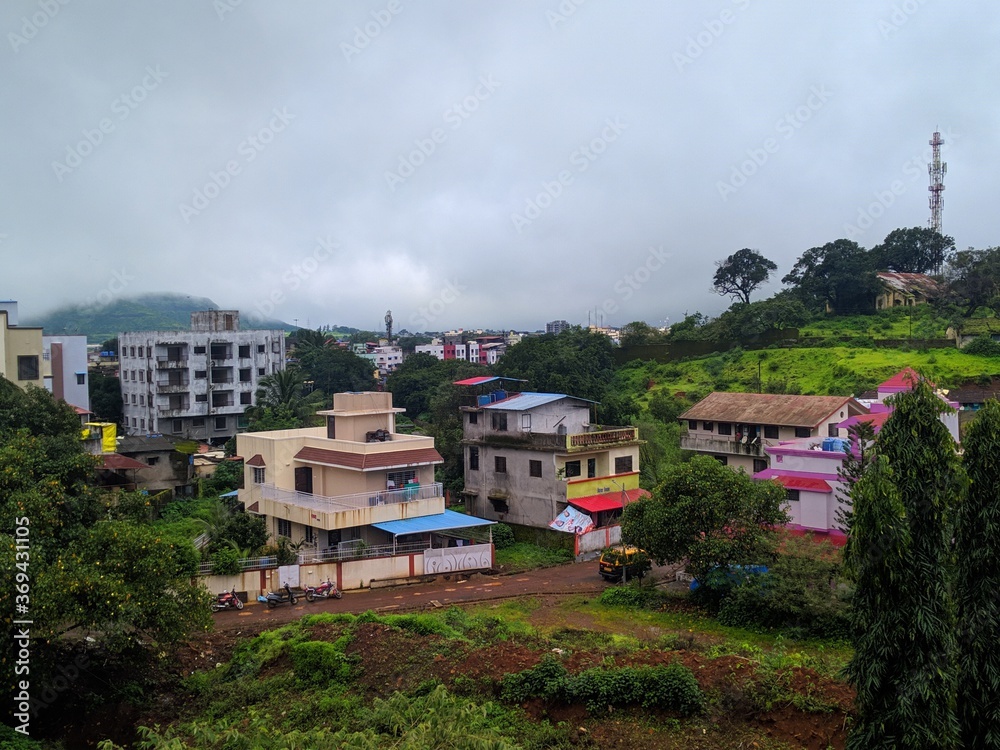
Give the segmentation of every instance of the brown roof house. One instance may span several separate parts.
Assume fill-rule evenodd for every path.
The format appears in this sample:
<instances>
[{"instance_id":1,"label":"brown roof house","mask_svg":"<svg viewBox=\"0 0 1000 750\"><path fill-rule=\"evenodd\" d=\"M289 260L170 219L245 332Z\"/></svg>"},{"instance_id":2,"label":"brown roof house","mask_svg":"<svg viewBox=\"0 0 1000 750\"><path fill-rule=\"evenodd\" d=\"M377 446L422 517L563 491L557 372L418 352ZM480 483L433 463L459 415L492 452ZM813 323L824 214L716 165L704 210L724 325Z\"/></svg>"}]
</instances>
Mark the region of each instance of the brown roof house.
<instances>
[{"instance_id":1,"label":"brown roof house","mask_svg":"<svg viewBox=\"0 0 1000 750\"><path fill-rule=\"evenodd\" d=\"M852 397L718 392L713 392L679 416L682 425L681 448L712 456L726 465L754 474L769 468L769 456L764 449L781 441L813 437L839 437L838 423L849 417L867 413L867 409Z\"/></svg>"},{"instance_id":2,"label":"brown roof house","mask_svg":"<svg viewBox=\"0 0 1000 750\"><path fill-rule=\"evenodd\" d=\"M938 299L941 295L941 288L937 281L925 274L892 272L878 272L876 276L882 284L883 290L876 298L876 309L882 309L901 306L912 306L926 303Z\"/></svg>"},{"instance_id":3,"label":"brown roof house","mask_svg":"<svg viewBox=\"0 0 1000 750\"><path fill-rule=\"evenodd\" d=\"M442 485L435 481L435 467L443 462L431 437L397 433L394 419L403 409L393 407L391 392L356 392L334 394L333 409L318 412L325 422L319 427L238 434L237 453L245 458L244 488L237 494L247 511L264 517L272 538L286 538L301 548L302 585L334 574L342 589L369 586L371 582L413 578L435 572L485 569L492 566L492 544L467 545L470 535L461 531L494 523L447 510ZM301 576L296 568L290 584L298 585Z\"/></svg>"}]
</instances>

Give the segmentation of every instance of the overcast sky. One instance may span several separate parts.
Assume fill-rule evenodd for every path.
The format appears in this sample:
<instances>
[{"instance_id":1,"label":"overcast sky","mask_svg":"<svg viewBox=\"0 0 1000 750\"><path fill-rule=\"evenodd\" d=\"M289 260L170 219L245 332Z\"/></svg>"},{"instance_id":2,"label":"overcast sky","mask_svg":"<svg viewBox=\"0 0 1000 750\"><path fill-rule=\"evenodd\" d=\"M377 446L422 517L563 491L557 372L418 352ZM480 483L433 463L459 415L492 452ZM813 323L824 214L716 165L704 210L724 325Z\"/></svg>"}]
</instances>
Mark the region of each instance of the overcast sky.
<instances>
[{"instance_id":1,"label":"overcast sky","mask_svg":"<svg viewBox=\"0 0 1000 750\"><path fill-rule=\"evenodd\" d=\"M1000 5L938 0L873 0L826 3L767 0L502 2L411 0L266 2L262 0L5 0L0 7L1 180L0 185L0 297L19 299L23 317L65 304L161 290L210 297L218 304L310 325L337 324L376 329L391 308L397 330L493 327L533 330L556 318L586 324L596 309L606 324L677 321L687 312L720 313L729 303L710 292L714 262L745 246L757 249L780 266L768 295L805 249L847 236L870 248L896 227L927 225L928 141L937 126L946 140L945 230L960 248L1000 244L995 218L1000 164Z\"/></svg>"}]
</instances>

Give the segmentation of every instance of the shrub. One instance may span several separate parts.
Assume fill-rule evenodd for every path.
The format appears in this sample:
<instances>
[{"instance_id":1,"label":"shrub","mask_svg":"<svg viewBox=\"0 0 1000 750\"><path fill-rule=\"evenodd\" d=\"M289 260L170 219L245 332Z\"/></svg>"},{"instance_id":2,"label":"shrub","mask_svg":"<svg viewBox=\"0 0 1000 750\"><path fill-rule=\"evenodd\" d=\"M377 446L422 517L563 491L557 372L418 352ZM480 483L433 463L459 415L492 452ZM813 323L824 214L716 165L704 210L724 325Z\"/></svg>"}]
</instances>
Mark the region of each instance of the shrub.
<instances>
[{"instance_id":1,"label":"shrub","mask_svg":"<svg viewBox=\"0 0 1000 750\"><path fill-rule=\"evenodd\" d=\"M980 335L962 349L964 353L981 356L995 357L1000 356L1000 343L994 341L988 336L984 335Z\"/></svg>"},{"instance_id":2,"label":"shrub","mask_svg":"<svg viewBox=\"0 0 1000 750\"><path fill-rule=\"evenodd\" d=\"M239 552L232 548L227 547L217 550L212 557L212 573L215 575L236 575L240 573L242 569Z\"/></svg>"},{"instance_id":3,"label":"shrub","mask_svg":"<svg viewBox=\"0 0 1000 750\"><path fill-rule=\"evenodd\" d=\"M513 531L509 525L502 523L497 523L492 530L492 537L494 546L496 550L502 550L512 547L515 543L515 539Z\"/></svg>"},{"instance_id":4,"label":"shrub","mask_svg":"<svg viewBox=\"0 0 1000 750\"><path fill-rule=\"evenodd\" d=\"M626 607L640 609L647 609L652 608L661 601L663 597L655 588L649 587L642 588L632 584L625 586L615 586L604 590L599 597L599 601L602 605L616 607Z\"/></svg>"},{"instance_id":5,"label":"shrub","mask_svg":"<svg viewBox=\"0 0 1000 750\"><path fill-rule=\"evenodd\" d=\"M343 684L351 678L351 666L344 652L349 639L345 636L332 643L321 641L310 641L296 644L291 647L290 656L297 680L303 684L319 687L323 687L332 683Z\"/></svg>"}]
</instances>

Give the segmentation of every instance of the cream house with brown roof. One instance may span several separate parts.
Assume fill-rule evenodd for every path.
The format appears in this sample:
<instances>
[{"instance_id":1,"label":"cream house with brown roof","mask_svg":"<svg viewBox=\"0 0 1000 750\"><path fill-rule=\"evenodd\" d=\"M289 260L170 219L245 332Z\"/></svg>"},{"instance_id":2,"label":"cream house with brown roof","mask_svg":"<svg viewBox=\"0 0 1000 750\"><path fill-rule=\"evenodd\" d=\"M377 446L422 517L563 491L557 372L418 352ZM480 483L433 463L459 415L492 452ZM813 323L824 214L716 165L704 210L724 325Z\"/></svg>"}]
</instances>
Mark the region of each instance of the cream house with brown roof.
<instances>
[{"instance_id":1,"label":"cream house with brown roof","mask_svg":"<svg viewBox=\"0 0 1000 750\"><path fill-rule=\"evenodd\" d=\"M244 488L237 495L248 512L265 517L270 536L301 544L306 551L300 558L306 562L337 562L362 557L410 555L411 575L419 575L429 569L415 560L428 549L437 550L456 544L448 532L492 523L446 510L442 484L435 482L435 466L443 462L430 437L397 433L394 415L405 410L393 407L391 393L377 392L335 393L332 409L318 412L326 422L320 427L239 434L237 438L237 451L245 460ZM482 559L472 567L489 567L492 563L492 547L486 544Z\"/></svg>"},{"instance_id":2,"label":"cream house with brown roof","mask_svg":"<svg viewBox=\"0 0 1000 750\"><path fill-rule=\"evenodd\" d=\"M679 416L682 428L680 448L712 456L729 466L753 474L769 468L769 458L764 449L781 441L799 438L840 436L837 424L852 416L868 413L865 408L852 397L713 392Z\"/></svg>"}]
</instances>

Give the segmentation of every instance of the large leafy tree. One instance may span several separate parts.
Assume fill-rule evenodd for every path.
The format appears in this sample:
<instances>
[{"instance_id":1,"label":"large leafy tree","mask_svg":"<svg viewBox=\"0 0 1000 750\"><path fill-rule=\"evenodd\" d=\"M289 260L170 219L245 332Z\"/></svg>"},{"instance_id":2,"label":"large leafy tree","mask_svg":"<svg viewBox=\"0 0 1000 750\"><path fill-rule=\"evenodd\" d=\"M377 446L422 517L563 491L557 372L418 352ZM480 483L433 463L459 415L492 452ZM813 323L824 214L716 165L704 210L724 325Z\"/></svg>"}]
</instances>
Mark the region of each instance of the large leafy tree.
<instances>
[{"instance_id":1,"label":"large leafy tree","mask_svg":"<svg viewBox=\"0 0 1000 750\"><path fill-rule=\"evenodd\" d=\"M1000 402L993 400L981 410L967 432L964 443L964 465L969 483L964 501L959 507L955 538L957 566L956 589L958 604L960 671L957 702L963 747L1000 750L1000 652L997 648L1000 637L1000 505L997 501L1000 472L997 457L1000 453Z\"/></svg>"},{"instance_id":2,"label":"large leafy tree","mask_svg":"<svg viewBox=\"0 0 1000 750\"><path fill-rule=\"evenodd\" d=\"M250 420L262 417L265 410L277 411L282 410L294 416L299 422L299 426L309 423L317 410L322 408L324 401L323 391L319 390L306 391L305 373L298 367L289 367L284 370L266 376L259 381L256 393L256 405L247 410Z\"/></svg>"},{"instance_id":3,"label":"large leafy tree","mask_svg":"<svg viewBox=\"0 0 1000 750\"><path fill-rule=\"evenodd\" d=\"M664 333L643 321L635 321L622 326L619 332L619 343L621 347L640 346L645 346L665 343L666 337Z\"/></svg>"},{"instance_id":4,"label":"large leafy tree","mask_svg":"<svg viewBox=\"0 0 1000 750\"><path fill-rule=\"evenodd\" d=\"M809 249L800 257L792 269L782 280L784 284L792 286L796 293L807 307L819 311L829 308L840 314L852 314L868 312L874 310L874 301L880 287L876 274L876 257L854 242L846 239L840 239L822 246Z\"/></svg>"},{"instance_id":5,"label":"large leafy tree","mask_svg":"<svg viewBox=\"0 0 1000 750\"><path fill-rule=\"evenodd\" d=\"M121 423L123 414L123 407L120 380L115 377L105 375L98 371L94 371L90 375L88 385L91 409L99 419L117 424Z\"/></svg>"},{"instance_id":6,"label":"large leafy tree","mask_svg":"<svg viewBox=\"0 0 1000 750\"><path fill-rule=\"evenodd\" d=\"M651 497L627 505L622 515L622 536L625 541L645 549L658 564L687 560L687 570L702 581L714 567L763 563L773 558L776 548L775 527L788 522L789 518L784 510L786 491L775 482L756 482L743 472L734 472L711 457L697 456L690 461L670 469Z\"/></svg>"},{"instance_id":7,"label":"large leafy tree","mask_svg":"<svg viewBox=\"0 0 1000 750\"><path fill-rule=\"evenodd\" d=\"M431 395L436 387L450 378L455 374L459 360L439 360L431 354L419 353L408 356L387 378L387 389L392 392L394 406L405 408L410 419L419 419L428 412Z\"/></svg>"},{"instance_id":8,"label":"large leafy tree","mask_svg":"<svg viewBox=\"0 0 1000 750\"><path fill-rule=\"evenodd\" d=\"M301 356L299 363L306 380L313 381L315 388L329 395L340 392L371 390L375 383L374 378L375 367L374 363L347 350L331 348L311 348Z\"/></svg>"},{"instance_id":9,"label":"large leafy tree","mask_svg":"<svg viewBox=\"0 0 1000 750\"><path fill-rule=\"evenodd\" d=\"M988 307L996 314L1000 314L1000 246L981 250L971 249L957 252L950 259L944 274L949 286L949 297L952 302L964 306L966 318L972 316L979 307Z\"/></svg>"},{"instance_id":10,"label":"large leafy tree","mask_svg":"<svg viewBox=\"0 0 1000 750\"><path fill-rule=\"evenodd\" d=\"M526 380L528 390L558 393L599 401L604 398L615 371L614 352L611 340L605 335L575 327L559 333L526 338L508 350L495 368L498 375Z\"/></svg>"},{"instance_id":11,"label":"large leafy tree","mask_svg":"<svg viewBox=\"0 0 1000 750\"><path fill-rule=\"evenodd\" d=\"M28 614L32 620L31 684L42 685L59 660L59 650L69 639L78 644L85 633L112 659L140 641L162 645L208 623L207 593L191 579L198 559L193 545L164 539L147 523L148 499L139 495L104 496L91 484L96 460L83 451L77 414L42 389L22 390L0 378L0 587L8 601L7 613L14 612L9 597L14 588L13 573L26 572L30 579ZM15 569L15 526L29 529L30 557L25 572ZM15 677L8 650L0 653L0 667L5 687L11 686Z\"/></svg>"},{"instance_id":12,"label":"large leafy tree","mask_svg":"<svg viewBox=\"0 0 1000 750\"><path fill-rule=\"evenodd\" d=\"M773 271L777 271L777 265L755 250L744 248L732 254L725 259L716 263L717 269L713 278L713 288L718 294L731 297L735 300L749 305L751 293L767 281Z\"/></svg>"},{"instance_id":13,"label":"large leafy tree","mask_svg":"<svg viewBox=\"0 0 1000 750\"><path fill-rule=\"evenodd\" d=\"M951 521L962 486L954 442L939 416L947 407L925 380L918 380L911 390L892 397L893 412L878 435L875 446L880 484L875 493L867 481L868 471L855 486L853 531L862 555L885 557L878 545L878 529L865 529L865 504L895 501L901 502L907 533L902 549L906 565L893 575L891 596L855 599L858 623L856 655L850 673L858 694L859 720L851 747L912 747L950 749L958 747L958 725L955 706L957 641L955 606L949 590ZM896 743L874 742L880 731ZM898 510L882 510L880 518L897 514ZM861 557L856 563L861 568L872 563ZM905 629L902 634L896 628L901 620Z\"/></svg>"},{"instance_id":14,"label":"large leafy tree","mask_svg":"<svg viewBox=\"0 0 1000 750\"><path fill-rule=\"evenodd\" d=\"M897 272L922 273L937 272L944 264L950 251L954 246L954 239L927 227L898 228L888 234L882 244L872 248L879 269Z\"/></svg>"}]
</instances>

